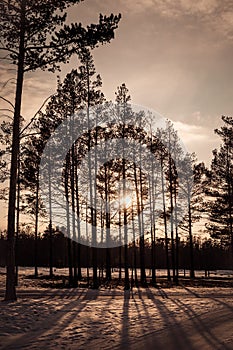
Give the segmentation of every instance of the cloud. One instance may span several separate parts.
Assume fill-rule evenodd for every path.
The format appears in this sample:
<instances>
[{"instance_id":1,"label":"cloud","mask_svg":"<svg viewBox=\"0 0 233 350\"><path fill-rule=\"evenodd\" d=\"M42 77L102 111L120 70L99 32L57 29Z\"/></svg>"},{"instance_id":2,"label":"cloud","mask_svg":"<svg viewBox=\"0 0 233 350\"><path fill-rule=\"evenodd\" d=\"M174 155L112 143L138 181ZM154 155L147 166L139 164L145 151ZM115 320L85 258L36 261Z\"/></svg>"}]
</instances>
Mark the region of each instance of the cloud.
<instances>
[{"instance_id":1,"label":"cloud","mask_svg":"<svg viewBox=\"0 0 233 350\"><path fill-rule=\"evenodd\" d=\"M176 3L180 3L180 10L182 10L187 14L204 14L208 15L212 14L216 11L219 6L219 4L220 2L216 0L196 0L195 2L191 0L180 0L180 1Z\"/></svg>"},{"instance_id":2,"label":"cloud","mask_svg":"<svg viewBox=\"0 0 233 350\"><path fill-rule=\"evenodd\" d=\"M215 12L220 6L221 8L224 1L210 0L196 0L195 2L192 0L176 0L178 1L170 0L130 0L126 1L121 0L119 1L122 5L124 3L127 8L135 12L149 11L147 9L153 10L160 14L165 16L174 17L186 15L203 14L211 14Z\"/></svg>"},{"instance_id":3,"label":"cloud","mask_svg":"<svg viewBox=\"0 0 233 350\"><path fill-rule=\"evenodd\" d=\"M233 39L233 32L232 28L233 20L233 3L226 0L218 1L220 0L176 0L178 1L170 0L148 0L140 1L130 0L126 1L121 0L119 1L124 13L124 9L129 13L133 14L144 15L146 12L148 16L152 14L156 17L163 17L161 18L177 21L182 21L187 23L183 26L185 31L188 26L192 25L193 20L195 26L200 26L201 23L209 27L209 30L220 34L229 39Z\"/></svg>"},{"instance_id":4,"label":"cloud","mask_svg":"<svg viewBox=\"0 0 233 350\"><path fill-rule=\"evenodd\" d=\"M211 160L212 154L212 150L219 147L220 141L219 137L214 133L214 131L207 127L200 125L193 124L189 124L179 121L173 122L174 127L177 131L180 138L189 152L195 152L197 155L198 161L205 161L209 165Z\"/></svg>"}]
</instances>

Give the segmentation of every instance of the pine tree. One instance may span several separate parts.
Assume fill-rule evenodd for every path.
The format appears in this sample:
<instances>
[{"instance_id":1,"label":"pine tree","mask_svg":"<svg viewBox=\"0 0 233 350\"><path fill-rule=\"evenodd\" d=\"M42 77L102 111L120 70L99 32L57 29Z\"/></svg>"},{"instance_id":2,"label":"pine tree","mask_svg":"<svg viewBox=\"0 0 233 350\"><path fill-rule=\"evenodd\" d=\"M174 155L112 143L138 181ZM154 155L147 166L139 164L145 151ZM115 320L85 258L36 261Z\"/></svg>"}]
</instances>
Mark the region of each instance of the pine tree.
<instances>
[{"instance_id":1,"label":"pine tree","mask_svg":"<svg viewBox=\"0 0 233 350\"><path fill-rule=\"evenodd\" d=\"M184 196L184 200L187 204L187 214L179 225L180 228L186 232L188 232L189 249L190 261L190 278L195 278L194 254L193 231L193 224L199 221L201 217L201 213L205 213L204 198L204 194L208 179L207 178L207 170L203 162L201 163L197 163L196 155L193 153L191 154L187 153L180 165L181 170L184 174L183 179L181 186ZM191 175L190 170L192 169L193 173ZM186 175L190 173L190 177Z\"/></svg>"},{"instance_id":2,"label":"pine tree","mask_svg":"<svg viewBox=\"0 0 233 350\"><path fill-rule=\"evenodd\" d=\"M121 112L122 114L122 136L123 140L125 139L126 135L125 130L125 126L126 114L129 107L128 104L131 98L129 94L128 93L129 91L124 83L119 87L117 88L116 97L116 101L118 105L118 108L122 110ZM125 279L125 288L126 290L130 288L129 279L129 275L128 248L128 243L127 222L127 210L125 206L124 205L123 211L123 215L124 235L124 257ZM126 193L126 182L125 184L126 176L126 160L124 156L124 148L123 146L122 163L123 161L122 168L123 190L123 197L125 197Z\"/></svg>"},{"instance_id":3,"label":"pine tree","mask_svg":"<svg viewBox=\"0 0 233 350\"><path fill-rule=\"evenodd\" d=\"M38 232L38 223L39 213L41 208L39 194L39 159L38 152L40 149L41 144L38 139L33 135L30 139L23 143L21 147L20 165L21 171L20 176L20 180L24 188L27 189L26 200L26 207L25 209L26 213L31 215L35 217L35 244L34 248L35 270L35 277L39 276L38 275L38 266L37 262L38 254L37 244Z\"/></svg>"},{"instance_id":4,"label":"pine tree","mask_svg":"<svg viewBox=\"0 0 233 350\"><path fill-rule=\"evenodd\" d=\"M32 133L37 133L37 143L42 145L39 154L35 148L34 157L37 157L38 165L45 145L50 136L53 132L64 120L69 119L72 126L74 115L83 109L85 110L92 106L101 104L104 100L104 96L100 89L102 85L101 77L96 73L92 56L88 50L84 50L80 57L81 64L78 69L74 69L67 75L62 83L58 78L58 83L57 92L52 96L47 104L44 112L40 112L31 125L31 129ZM77 285L77 279L81 279L80 256L80 244L75 243L77 237L79 243L81 235L80 226L80 202L79 204L80 192L79 188L82 184L78 174L78 165L85 154L88 150L88 138L92 142L97 132L84 134L72 147L68 152L64 173L64 184L67 201L72 207L72 217L69 218L67 207L67 228L69 232L69 237L73 236L73 244L68 239L68 247L69 267L72 262L74 270L72 274L70 269L70 284ZM78 237L75 236L76 220L78 229ZM64 130L64 135L69 136L69 130ZM33 154L31 159L29 158L28 162L32 162ZM96 220L93 216L92 220ZM70 243L73 248L70 248Z\"/></svg>"},{"instance_id":5,"label":"pine tree","mask_svg":"<svg viewBox=\"0 0 233 350\"><path fill-rule=\"evenodd\" d=\"M216 148L213 152L213 156L209 178L209 187L206 191L207 195L210 196L207 207L209 215L209 222L206 226L212 238L220 239L227 244L231 245L233 254L233 232L232 228L233 222L233 148L233 117L221 116L224 124L221 128L214 130L221 138L222 142L218 151Z\"/></svg>"}]
</instances>

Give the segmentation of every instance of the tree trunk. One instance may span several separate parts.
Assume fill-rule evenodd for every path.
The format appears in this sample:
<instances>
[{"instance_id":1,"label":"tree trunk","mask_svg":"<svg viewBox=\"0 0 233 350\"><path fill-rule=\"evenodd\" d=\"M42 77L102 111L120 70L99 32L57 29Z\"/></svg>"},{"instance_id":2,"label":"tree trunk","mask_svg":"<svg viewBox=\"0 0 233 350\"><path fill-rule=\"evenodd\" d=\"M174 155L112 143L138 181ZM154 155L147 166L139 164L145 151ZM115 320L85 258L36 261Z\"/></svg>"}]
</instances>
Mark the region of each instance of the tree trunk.
<instances>
[{"instance_id":1,"label":"tree trunk","mask_svg":"<svg viewBox=\"0 0 233 350\"><path fill-rule=\"evenodd\" d=\"M34 262L35 268L35 277L38 277L38 225L39 207L39 169L37 169L36 189L36 204L35 221L35 239L34 254L35 254L34 258L35 264Z\"/></svg>"},{"instance_id":2,"label":"tree trunk","mask_svg":"<svg viewBox=\"0 0 233 350\"><path fill-rule=\"evenodd\" d=\"M18 160L17 181L17 207L16 226L15 253L15 286L18 286L18 273L19 265L18 267L19 255L19 240L18 242L19 236L19 229L20 211L20 148L19 150Z\"/></svg>"},{"instance_id":3,"label":"tree trunk","mask_svg":"<svg viewBox=\"0 0 233 350\"><path fill-rule=\"evenodd\" d=\"M131 289L130 288L129 278L128 261L128 239L127 220L127 210L125 206L124 205L123 212L124 231L124 260L125 278L125 290ZM126 191L125 186L126 186L125 183L126 176L125 171L125 160L123 157L123 198L125 198Z\"/></svg>"},{"instance_id":4,"label":"tree trunk","mask_svg":"<svg viewBox=\"0 0 233 350\"><path fill-rule=\"evenodd\" d=\"M152 156L151 167L152 176L149 188L150 198L151 226L151 259L152 279L152 283L155 287L156 283L156 240L155 221L155 199L156 201L155 194L155 183L154 164L154 159ZM152 148L152 132L151 134L151 151L153 155Z\"/></svg>"},{"instance_id":5,"label":"tree trunk","mask_svg":"<svg viewBox=\"0 0 233 350\"><path fill-rule=\"evenodd\" d=\"M109 196L109 180L108 182L109 176L109 172L108 172L106 164L104 165L105 169L105 203L106 229L106 241L107 245L106 252L106 280L109 281L111 280L111 252L109 247L110 229L110 214L108 206Z\"/></svg>"},{"instance_id":6,"label":"tree trunk","mask_svg":"<svg viewBox=\"0 0 233 350\"><path fill-rule=\"evenodd\" d=\"M92 237L92 254L93 276L93 287L94 289L98 289L98 285L97 264L97 249L95 248L97 243L96 238L97 240L96 233L96 211L94 210L93 203L93 196L92 183L91 162L90 154L91 146L90 124L90 77L89 72L88 61L86 65L87 73L87 117L89 134L88 139L88 163L89 177L90 197L91 215Z\"/></svg>"},{"instance_id":7,"label":"tree trunk","mask_svg":"<svg viewBox=\"0 0 233 350\"><path fill-rule=\"evenodd\" d=\"M168 242L167 227L167 221L166 210L165 193L164 179L163 172L163 160L161 155L161 180L162 188L163 206L163 215L164 221L165 239L165 243L166 259L167 275L168 281L171 281L170 271L169 256Z\"/></svg>"},{"instance_id":8,"label":"tree trunk","mask_svg":"<svg viewBox=\"0 0 233 350\"><path fill-rule=\"evenodd\" d=\"M136 245L135 228L134 221L133 208L133 204L132 207L132 222L133 238L133 255L132 272L134 268L134 276L135 284L136 288L138 286L137 271L137 266L136 249Z\"/></svg>"},{"instance_id":9,"label":"tree trunk","mask_svg":"<svg viewBox=\"0 0 233 350\"><path fill-rule=\"evenodd\" d=\"M6 278L6 282L5 301L13 301L17 299L16 295L15 280L15 250L14 243L15 221L15 207L16 195L17 173L17 164L19 152L19 143L20 121L21 103L22 97L23 83L24 73L25 45L25 9L26 1L22 0L21 3L20 30L19 49L18 62L17 79L15 101L15 105L13 125L12 151L11 156L10 184L9 192L8 215L7 238L7 261Z\"/></svg>"},{"instance_id":10,"label":"tree trunk","mask_svg":"<svg viewBox=\"0 0 233 350\"><path fill-rule=\"evenodd\" d=\"M76 222L75 213L75 152L74 145L72 146L71 155L71 170L70 174L71 178L71 190L72 218L72 241L73 261L73 287L77 287L78 274L77 273L77 263L76 258L77 260L76 247L76 229L75 220Z\"/></svg>"},{"instance_id":11,"label":"tree trunk","mask_svg":"<svg viewBox=\"0 0 233 350\"><path fill-rule=\"evenodd\" d=\"M151 230L151 265L152 283L154 285L156 285L156 277L155 258L155 224L154 209L155 211L154 204L155 199L153 187L154 187L153 166L153 163L152 166L152 183L150 182L149 190L150 198L150 212Z\"/></svg>"},{"instance_id":12,"label":"tree trunk","mask_svg":"<svg viewBox=\"0 0 233 350\"><path fill-rule=\"evenodd\" d=\"M179 238L178 231L177 208L177 182L175 178L174 185L174 192L175 210L175 224L176 242L176 261L176 275L175 280L176 284L178 284L179 278Z\"/></svg>"},{"instance_id":13,"label":"tree trunk","mask_svg":"<svg viewBox=\"0 0 233 350\"><path fill-rule=\"evenodd\" d=\"M188 218L189 234L190 252L190 278L194 278L195 277L194 266L193 247L192 230L192 225L191 208L190 199L189 197L188 210Z\"/></svg>"},{"instance_id":14,"label":"tree trunk","mask_svg":"<svg viewBox=\"0 0 233 350\"><path fill-rule=\"evenodd\" d=\"M48 178L49 196L49 275L51 279L53 276L53 241L52 222L52 196L51 171L51 162L50 149L50 145L49 147L49 156L48 163L49 161L48 172Z\"/></svg>"},{"instance_id":15,"label":"tree trunk","mask_svg":"<svg viewBox=\"0 0 233 350\"><path fill-rule=\"evenodd\" d=\"M69 153L66 160L65 179L65 186L66 204L66 211L67 229L67 248L68 258L69 276L69 286L72 286L73 282L73 278L72 261L72 251L71 247L70 228L70 224L69 205L69 193L68 182L69 164L70 160Z\"/></svg>"},{"instance_id":16,"label":"tree trunk","mask_svg":"<svg viewBox=\"0 0 233 350\"><path fill-rule=\"evenodd\" d=\"M171 230L171 253L172 267L173 277L173 281L176 281L176 275L175 258L175 254L174 235L174 215L173 210L174 212L173 197L173 183L172 164L172 160L170 152L171 145L170 142L170 130L169 133L169 184L170 204L170 212L171 224L170 222Z\"/></svg>"},{"instance_id":17,"label":"tree trunk","mask_svg":"<svg viewBox=\"0 0 233 350\"><path fill-rule=\"evenodd\" d=\"M77 259L78 277L77 275L78 280L82 280L81 263L81 247L80 242L81 236L80 217L80 212L79 193L79 189L78 180L79 182L77 170L77 164L75 168L76 187L76 202L77 218L78 236L77 255Z\"/></svg>"},{"instance_id":18,"label":"tree trunk","mask_svg":"<svg viewBox=\"0 0 233 350\"><path fill-rule=\"evenodd\" d=\"M123 279L122 278L122 248L121 244L120 245L119 248L119 280ZM121 228L121 213L119 210L119 239L120 243L121 243L122 239Z\"/></svg>"}]
</instances>

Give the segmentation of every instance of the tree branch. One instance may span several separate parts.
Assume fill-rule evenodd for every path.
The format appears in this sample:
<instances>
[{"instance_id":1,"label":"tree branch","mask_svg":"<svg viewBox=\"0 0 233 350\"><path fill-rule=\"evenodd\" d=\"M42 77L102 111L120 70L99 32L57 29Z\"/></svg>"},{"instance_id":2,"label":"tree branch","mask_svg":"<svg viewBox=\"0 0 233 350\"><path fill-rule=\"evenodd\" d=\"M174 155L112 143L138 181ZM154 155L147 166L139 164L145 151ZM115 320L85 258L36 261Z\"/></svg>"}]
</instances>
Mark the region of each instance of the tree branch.
<instances>
[{"instance_id":1,"label":"tree branch","mask_svg":"<svg viewBox=\"0 0 233 350\"><path fill-rule=\"evenodd\" d=\"M13 118L6 114L1 114L0 117L12 119L10 120L13 120Z\"/></svg>"},{"instance_id":2,"label":"tree branch","mask_svg":"<svg viewBox=\"0 0 233 350\"><path fill-rule=\"evenodd\" d=\"M1 99L10 104L13 108L14 110L14 105L7 99L1 96L0 95L0 99Z\"/></svg>"},{"instance_id":3,"label":"tree branch","mask_svg":"<svg viewBox=\"0 0 233 350\"><path fill-rule=\"evenodd\" d=\"M0 91L0 92L5 88L9 81L13 80L17 80L15 78L11 78L7 80L3 85Z\"/></svg>"},{"instance_id":4,"label":"tree branch","mask_svg":"<svg viewBox=\"0 0 233 350\"><path fill-rule=\"evenodd\" d=\"M28 136L26 135L22 135L25 130L29 127L37 116L38 114L42 109L46 103L51 97L55 95L56 94L52 94L48 97L47 97L39 109L35 114L30 121L21 131L19 135L21 138L25 136Z\"/></svg>"},{"instance_id":5,"label":"tree branch","mask_svg":"<svg viewBox=\"0 0 233 350\"><path fill-rule=\"evenodd\" d=\"M8 111L12 113L13 113L15 112L11 110L6 108L1 108L0 111Z\"/></svg>"},{"instance_id":6,"label":"tree branch","mask_svg":"<svg viewBox=\"0 0 233 350\"><path fill-rule=\"evenodd\" d=\"M18 52L15 51L11 49L4 47L0 47L0 50L7 51L12 53L18 56Z\"/></svg>"}]
</instances>

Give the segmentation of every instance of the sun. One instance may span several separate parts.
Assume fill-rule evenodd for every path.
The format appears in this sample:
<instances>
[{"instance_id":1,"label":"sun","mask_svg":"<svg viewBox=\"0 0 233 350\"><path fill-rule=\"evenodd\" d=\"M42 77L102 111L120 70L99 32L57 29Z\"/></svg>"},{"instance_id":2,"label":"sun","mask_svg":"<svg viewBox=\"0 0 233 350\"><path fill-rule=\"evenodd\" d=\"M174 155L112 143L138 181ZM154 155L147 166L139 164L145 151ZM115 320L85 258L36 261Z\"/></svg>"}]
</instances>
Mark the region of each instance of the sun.
<instances>
[{"instance_id":1,"label":"sun","mask_svg":"<svg viewBox=\"0 0 233 350\"><path fill-rule=\"evenodd\" d=\"M119 202L120 206L121 206L125 208L130 208L128 207L132 206L133 202L133 200L132 196L128 195L126 195L122 197Z\"/></svg>"}]
</instances>

